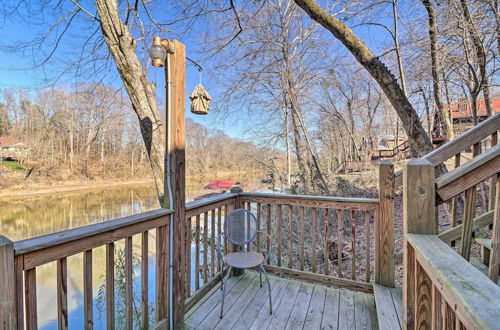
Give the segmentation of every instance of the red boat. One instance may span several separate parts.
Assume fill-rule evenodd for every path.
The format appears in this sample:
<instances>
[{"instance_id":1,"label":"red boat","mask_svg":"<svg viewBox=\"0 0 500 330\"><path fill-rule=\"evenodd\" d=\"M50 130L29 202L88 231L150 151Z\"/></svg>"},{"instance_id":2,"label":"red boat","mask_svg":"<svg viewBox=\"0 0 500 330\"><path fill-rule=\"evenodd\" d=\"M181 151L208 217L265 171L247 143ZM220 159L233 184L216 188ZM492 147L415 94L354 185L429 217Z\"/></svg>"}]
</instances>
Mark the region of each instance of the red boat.
<instances>
[{"instance_id":1,"label":"red boat","mask_svg":"<svg viewBox=\"0 0 500 330\"><path fill-rule=\"evenodd\" d=\"M245 186L245 184L238 182L240 181L234 180L213 180L205 186L204 185L204 189L209 189L216 190L221 189L219 190L230 189L233 185Z\"/></svg>"}]
</instances>

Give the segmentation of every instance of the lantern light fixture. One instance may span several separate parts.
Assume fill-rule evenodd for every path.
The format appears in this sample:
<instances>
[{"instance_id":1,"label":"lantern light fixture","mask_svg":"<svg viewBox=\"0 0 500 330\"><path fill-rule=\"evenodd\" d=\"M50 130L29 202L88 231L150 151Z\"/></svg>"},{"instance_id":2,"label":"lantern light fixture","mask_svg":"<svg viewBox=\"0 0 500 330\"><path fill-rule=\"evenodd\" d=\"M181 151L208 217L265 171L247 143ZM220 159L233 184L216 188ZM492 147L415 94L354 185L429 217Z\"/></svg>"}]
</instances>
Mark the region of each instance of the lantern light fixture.
<instances>
[{"instance_id":1,"label":"lantern light fixture","mask_svg":"<svg viewBox=\"0 0 500 330\"><path fill-rule=\"evenodd\" d=\"M156 67L163 67L167 52L163 45L162 46L162 42L161 38L157 36L153 38L153 43L151 47L149 49L149 54L152 60L152 65Z\"/></svg>"}]
</instances>

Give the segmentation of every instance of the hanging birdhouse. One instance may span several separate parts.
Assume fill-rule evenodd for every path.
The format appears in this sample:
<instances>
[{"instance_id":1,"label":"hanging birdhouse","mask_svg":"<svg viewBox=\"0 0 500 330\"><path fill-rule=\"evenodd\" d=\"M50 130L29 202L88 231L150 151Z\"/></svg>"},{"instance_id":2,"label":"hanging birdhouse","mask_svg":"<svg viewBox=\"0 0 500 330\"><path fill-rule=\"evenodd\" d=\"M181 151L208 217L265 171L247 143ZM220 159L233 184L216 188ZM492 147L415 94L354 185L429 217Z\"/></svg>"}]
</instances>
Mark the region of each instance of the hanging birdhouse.
<instances>
[{"instance_id":1,"label":"hanging birdhouse","mask_svg":"<svg viewBox=\"0 0 500 330\"><path fill-rule=\"evenodd\" d=\"M190 95L191 105L191 112L195 114L199 114L203 115L208 114L209 109L209 105L211 98L205 88L200 84L198 84Z\"/></svg>"}]
</instances>

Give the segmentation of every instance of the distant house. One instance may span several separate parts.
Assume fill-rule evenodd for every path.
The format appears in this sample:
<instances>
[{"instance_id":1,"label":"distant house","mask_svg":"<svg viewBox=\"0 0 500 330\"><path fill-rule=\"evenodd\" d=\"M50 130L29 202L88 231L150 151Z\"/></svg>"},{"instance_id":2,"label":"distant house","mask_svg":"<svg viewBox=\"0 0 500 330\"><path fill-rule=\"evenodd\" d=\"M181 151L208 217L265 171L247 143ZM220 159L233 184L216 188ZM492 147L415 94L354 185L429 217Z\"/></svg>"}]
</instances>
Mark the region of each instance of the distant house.
<instances>
[{"instance_id":1,"label":"distant house","mask_svg":"<svg viewBox=\"0 0 500 330\"><path fill-rule=\"evenodd\" d=\"M449 114L451 109L451 116L453 123L453 127L454 135L457 136L462 134L466 131L474 126L471 103L464 99L458 103L448 104L444 104L444 110ZM477 117L479 123L487 118L487 111L485 101L477 101ZM443 135L442 137L442 131L440 127L436 127L436 122L434 119L433 128L433 143L440 143L445 140ZM500 113L500 99L493 99L491 102L492 109L494 114Z\"/></svg>"},{"instance_id":2,"label":"distant house","mask_svg":"<svg viewBox=\"0 0 500 330\"><path fill-rule=\"evenodd\" d=\"M12 136L0 136L0 159L11 159L18 160L22 159L26 152L26 145L19 139Z\"/></svg>"}]
</instances>

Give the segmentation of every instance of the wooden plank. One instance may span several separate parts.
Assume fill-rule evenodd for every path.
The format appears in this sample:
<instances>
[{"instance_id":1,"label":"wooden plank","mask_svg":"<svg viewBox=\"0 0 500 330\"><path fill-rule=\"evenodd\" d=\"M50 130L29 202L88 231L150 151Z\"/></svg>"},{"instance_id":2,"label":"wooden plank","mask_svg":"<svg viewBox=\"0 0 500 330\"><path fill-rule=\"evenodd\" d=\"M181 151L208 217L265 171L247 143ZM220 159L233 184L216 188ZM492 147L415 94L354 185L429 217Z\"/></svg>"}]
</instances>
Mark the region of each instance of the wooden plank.
<instances>
[{"instance_id":1,"label":"wooden plank","mask_svg":"<svg viewBox=\"0 0 500 330\"><path fill-rule=\"evenodd\" d=\"M158 322L167 317L167 257L167 226L162 226L156 229L156 321Z\"/></svg>"},{"instance_id":2,"label":"wooden plank","mask_svg":"<svg viewBox=\"0 0 500 330\"><path fill-rule=\"evenodd\" d=\"M455 310L466 327L474 328L495 329L500 323L500 315L497 311L500 307L500 288L484 276L476 269L435 236L429 235L407 234L407 240L415 249L416 255L420 264L442 295Z\"/></svg>"},{"instance_id":3,"label":"wooden plank","mask_svg":"<svg viewBox=\"0 0 500 330\"><path fill-rule=\"evenodd\" d=\"M365 280L366 282L370 282L371 276L371 272L370 268L371 264L370 262L371 258L371 248L370 235L371 237L370 228L370 212L364 212L365 216Z\"/></svg>"},{"instance_id":4,"label":"wooden plank","mask_svg":"<svg viewBox=\"0 0 500 330\"><path fill-rule=\"evenodd\" d=\"M282 259L282 252L281 248L282 246L281 242L282 238L282 205L278 205L277 207L278 211L277 228L277 265L281 267Z\"/></svg>"},{"instance_id":5,"label":"wooden plank","mask_svg":"<svg viewBox=\"0 0 500 330\"><path fill-rule=\"evenodd\" d=\"M33 330L38 329L37 316L37 304L36 281L36 268L32 268L24 271L25 279L24 277L25 297L26 323L26 330Z\"/></svg>"},{"instance_id":6,"label":"wooden plank","mask_svg":"<svg viewBox=\"0 0 500 330\"><path fill-rule=\"evenodd\" d=\"M446 201L466 190L476 185L498 173L500 166L500 145L498 145L479 155L479 145L475 147L477 156L455 169L443 175L436 180L437 193L442 201Z\"/></svg>"},{"instance_id":7,"label":"wooden plank","mask_svg":"<svg viewBox=\"0 0 500 330\"><path fill-rule=\"evenodd\" d=\"M286 324L285 330L286 329L290 330L295 329L303 329L311 299L313 293L314 285L307 283L302 283L294 303L293 308Z\"/></svg>"},{"instance_id":8,"label":"wooden plank","mask_svg":"<svg viewBox=\"0 0 500 330\"><path fill-rule=\"evenodd\" d=\"M370 304L373 302L373 297L367 295L361 294L354 294L355 316L354 315L356 329L373 329L377 327L372 324L371 308Z\"/></svg>"},{"instance_id":9,"label":"wooden plank","mask_svg":"<svg viewBox=\"0 0 500 330\"><path fill-rule=\"evenodd\" d=\"M36 249L24 248L32 251L24 253L24 269L32 268L63 258L91 249L137 234L141 233L146 230L154 229L165 224L165 217L157 217L152 219L140 222L127 226L119 226L119 229L107 230L94 236L89 236L85 234L85 238L72 240L61 244L46 244L46 248ZM13 246L16 248L16 242ZM20 252L16 250L16 254ZM88 228L86 226L81 228Z\"/></svg>"},{"instance_id":10,"label":"wooden plank","mask_svg":"<svg viewBox=\"0 0 500 330\"><path fill-rule=\"evenodd\" d=\"M3 329L17 329L16 307L15 276L14 251L13 242L3 236L0 235L0 314L0 327Z\"/></svg>"},{"instance_id":11,"label":"wooden plank","mask_svg":"<svg viewBox=\"0 0 500 330\"><path fill-rule=\"evenodd\" d=\"M354 280L356 279L356 258L357 260L356 253L356 211L352 209L351 214L351 279Z\"/></svg>"},{"instance_id":12,"label":"wooden plank","mask_svg":"<svg viewBox=\"0 0 500 330\"><path fill-rule=\"evenodd\" d=\"M243 309L242 307L242 312L236 320L231 329L234 330L245 330L250 328L256 322L258 322L263 319L270 321L272 315L269 314L269 302L267 288L259 290L249 304ZM271 293L274 311L279 304L280 303L276 299L280 291L288 285L288 281L277 277L272 276L270 277L271 285ZM264 328L261 324L261 328Z\"/></svg>"},{"instance_id":13,"label":"wooden plank","mask_svg":"<svg viewBox=\"0 0 500 330\"><path fill-rule=\"evenodd\" d=\"M312 272L315 273L317 272L317 253L316 255L317 241L316 235L317 231L317 208L312 208L311 211L311 220L312 224L311 233L312 244L311 248L312 252L312 261L311 259L312 267ZM279 263L278 266L280 266Z\"/></svg>"},{"instance_id":14,"label":"wooden plank","mask_svg":"<svg viewBox=\"0 0 500 330\"><path fill-rule=\"evenodd\" d=\"M216 259L215 250L216 241L215 236L215 209L214 209L212 210L211 211L211 219L210 232L211 236L210 253L211 257L210 258L210 275L211 277L215 276L215 257ZM186 254L190 254L190 250L188 250Z\"/></svg>"},{"instance_id":15,"label":"wooden plank","mask_svg":"<svg viewBox=\"0 0 500 330\"><path fill-rule=\"evenodd\" d=\"M16 304L17 328L19 330L24 330L24 293L25 291L23 283L23 255L19 255L14 258L15 276L15 284Z\"/></svg>"},{"instance_id":16,"label":"wooden plank","mask_svg":"<svg viewBox=\"0 0 500 330\"><path fill-rule=\"evenodd\" d=\"M133 326L133 280L132 276L133 268L132 270L133 265L132 258L132 237L125 238L125 305L126 327L131 330Z\"/></svg>"},{"instance_id":17,"label":"wooden plank","mask_svg":"<svg viewBox=\"0 0 500 330\"><path fill-rule=\"evenodd\" d=\"M321 320L321 329L337 329L339 324L340 295L340 290L331 288L327 288L326 291L325 302L323 316Z\"/></svg>"},{"instance_id":18,"label":"wooden plank","mask_svg":"<svg viewBox=\"0 0 500 330\"><path fill-rule=\"evenodd\" d=\"M166 215L172 213L172 210L159 209L151 211L145 212L117 219L54 233L29 239L18 241L14 243L14 248L16 255L23 254L28 254L31 252L62 245L59 249L66 248L72 245L63 245L69 243L74 241L83 242L82 246L88 246L92 245L92 248L97 247L109 242L119 240L147 229L153 229L157 227L158 220L164 220ZM79 250L72 250L69 255L59 255L46 262L54 261L61 258L85 251L84 248Z\"/></svg>"},{"instance_id":19,"label":"wooden plank","mask_svg":"<svg viewBox=\"0 0 500 330\"><path fill-rule=\"evenodd\" d=\"M384 161L379 164L379 196L380 202L375 223L375 283L389 287L394 287L395 283L394 248L394 167L391 162Z\"/></svg>"},{"instance_id":20,"label":"wooden plank","mask_svg":"<svg viewBox=\"0 0 500 330\"><path fill-rule=\"evenodd\" d=\"M328 209L324 209L323 226L323 251L324 269L324 273L325 275L329 275L329 261L330 263L329 256L329 224L328 213ZM338 258L338 263L341 258ZM339 212L341 211L336 211Z\"/></svg>"},{"instance_id":21,"label":"wooden plank","mask_svg":"<svg viewBox=\"0 0 500 330\"><path fill-rule=\"evenodd\" d=\"M320 329L325 307L326 291L326 287L319 285L314 285L314 289L312 295L307 312L303 328L306 329Z\"/></svg>"},{"instance_id":22,"label":"wooden plank","mask_svg":"<svg viewBox=\"0 0 500 330\"><path fill-rule=\"evenodd\" d=\"M415 303L415 258L415 253L413 248L407 240L405 235L403 245L404 249L403 260L403 320L402 329L414 329Z\"/></svg>"},{"instance_id":23,"label":"wooden plank","mask_svg":"<svg viewBox=\"0 0 500 330\"><path fill-rule=\"evenodd\" d=\"M464 213L462 225L461 229L461 242L459 252L466 260L469 260L470 255L470 251L472 240L472 236L473 218L475 217L476 201L476 187L472 187L467 190L465 194Z\"/></svg>"},{"instance_id":24,"label":"wooden plank","mask_svg":"<svg viewBox=\"0 0 500 330\"><path fill-rule=\"evenodd\" d=\"M432 324L432 283L429 277L418 261L416 264L416 283L415 304L415 308L418 312L416 313L415 320L415 327L418 329L427 329L431 328Z\"/></svg>"},{"instance_id":25,"label":"wooden plank","mask_svg":"<svg viewBox=\"0 0 500 330\"><path fill-rule=\"evenodd\" d=\"M339 278L343 277L342 271L342 267L343 243L344 234L342 216L342 210L338 210L336 211L337 215L337 265L337 274Z\"/></svg>"},{"instance_id":26,"label":"wooden plank","mask_svg":"<svg viewBox=\"0 0 500 330\"><path fill-rule=\"evenodd\" d=\"M292 225L293 209L292 205L288 205L288 213L287 211L288 219L288 234L289 238L288 243L288 268L293 268L293 251L292 247L293 229Z\"/></svg>"},{"instance_id":27,"label":"wooden plank","mask_svg":"<svg viewBox=\"0 0 500 330\"><path fill-rule=\"evenodd\" d=\"M438 289L434 286L432 286L432 329L442 329L443 327L442 303L442 298L440 293Z\"/></svg>"},{"instance_id":28,"label":"wooden plank","mask_svg":"<svg viewBox=\"0 0 500 330\"><path fill-rule=\"evenodd\" d=\"M195 274L194 272L195 280L195 290L199 290L200 286L200 214L196 214L195 235Z\"/></svg>"},{"instance_id":29,"label":"wooden plank","mask_svg":"<svg viewBox=\"0 0 500 330\"><path fill-rule=\"evenodd\" d=\"M88 330L93 329L93 301L92 278L92 250L88 250L83 253L83 268L84 272L83 281L84 286L83 290L84 296L84 302L83 306L84 312L84 328Z\"/></svg>"},{"instance_id":30,"label":"wooden plank","mask_svg":"<svg viewBox=\"0 0 500 330\"><path fill-rule=\"evenodd\" d=\"M376 306L377 315L379 327L382 329L391 329L396 330L401 329L401 326L391 293L391 289L374 283L373 287Z\"/></svg>"},{"instance_id":31,"label":"wooden plank","mask_svg":"<svg viewBox=\"0 0 500 330\"><path fill-rule=\"evenodd\" d=\"M367 293L372 293L373 291L372 284L359 281L355 281L348 279L343 279L335 277L303 271L281 267L272 266L264 265L267 272L292 278L302 281L311 283L315 283L330 286L356 291Z\"/></svg>"},{"instance_id":32,"label":"wooden plank","mask_svg":"<svg viewBox=\"0 0 500 330\"><path fill-rule=\"evenodd\" d=\"M305 225L304 212L304 208L300 206L299 210L300 226L300 257L299 255L300 261L300 270L304 270L304 241Z\"/></svg>"},{"instance_id":33,"label":"wooden plank","mask_svg":"<svg viewBox=\"0 0 500 330\"><path fill-rule=\"evenodd\" d=\"M444 329L455 329L455 314L453 310L446 302L447 301L443 301L443 306L444 310L443 315L443 323Z\"/></svg>"},{"instance_id":34,"label":"wooden plank","mask_svg":"<svg viewBox=\"0 0 500 330\"><path fill-rule=\"evenodd\" d=\"M186 203L186 217L193 217L195 216L219 207L223 207L230 204L234 204L234 202L238 194L232 193L225 193L218 195L221 197L213 196L215 197L204 198L198 201L194 201L192 202ZM201 205L197 207L189 207L193 203L198 203Z\"/></svg>"},{"instance_id":35,"label":"wooden plank","mask_svg":"<svg viewBox=\"0 0 500 330\"><path fill-rule=\"evenodd\" d=\"M490 252L489 267L488 277L494 282L492 283L498 283L499 278L500 264L500 181L496 181L496 188L497 194L496 194L494 214L493 227L492 239Z\"/></svg>"},{"instance_id":36,"label":"wooden plank","mask_svg":"<svg viewBox=\"0 0 500 330\"><path fill-rule=\"evenodd\" d=\"M472 230L474 231L487 226L493 223L493 219L494 211L488 211L477 217L473 219ZM442 241L448 244L455 240L461 238L462 224L455 227L441 233L438 236Z\"/></svg>"},{"instance_id":37,"label":"wooden plank","mask_svg":"<svg viewBox=\"0 0 500 330\"><path fill-rule=\"evenodd\" d=\"M142 321L142 325L143 329L147 329L149 324L148 287L148 245L149 231L144 231L141 236L141 295Z\"/></svg>"},{"instance_id":38,"label":"wooden plank","mask_svg":"<svg viewBox=\"0 0 500 330\"><path fill-rule=\"evenodd\" d=\"M354 299L353 292L345 290L340 290L340 295L339 302L340 300L339 317L339 325L338 329L341 330L345 329L348 330L355 329L355 322L354 318L355 316L354 303Z\"/></svg>"},{"instance_id":39,"label":"wooden plank","mask_svg":"<svg viewBox=\"0 0 500 330\"><path fill-rule=\"evenodd\" d=\"M400 326L402 327L403 319L402 291L402 287L398 286L394 288L391 288L391 293L393 301L399 321Z\"/></svg>"},{"instance_id":40,"label":"wooden plank","mask_svg":"<svg viewBox=\"0 0 500 330\"><path fill-rule=\"evenodd\" d=\"M195 292L192 296L187 299L186 300L185 305L185 309L186 313L190 311L190 309L200 301L203 300L204 295L210 294L214 287L216 287L218 283L220 283L222 271L213 277L209 279L207 283L199 290ZM225 277L227 274L229 269L225 268L223 273Z\"/></svg>"},{"instance_id":41,"label":"wooden plank","mask_svg":"<svg viewBox=\"0 0 500 330\"><path fill-rule=\"evenodd\" d=\"M209 268L208 261L208 212L204 212L203 243L203 269L202 267L203 275L203 283L206 283L208 280L208 266Z\"/></svg>"},{"instance_id":42,"label":"wooden plank","mask_svg":"<svg viewBox=\"0 0 500 330\"><path fill-rule=\"evenodd\" d=\"M222 290L220 290L220 286L214 286L204 294L194 303L189 303L194 299L195 295L189 299L187 304L186 323L192 326L197 327L210 312L221 302L222 296ZM224 285L226 285L226 292L230 292L237 283L242 280L243 276L237 277L231 277L225 280Z\"/></svg>"},{"instance_id":43,"label":"wooden plank","mask_svg":"<svg viewBox=\"0 0 500 330\"><path fill-rule=\"evenodd\" d=\"M115 248L114 243L107 243L106 246L106 276L106 319L107 329L111 330L115 329L115 300L114 289L115 285L114 280L114 252Z\"/></svg>"},{"instance_id":44,"label":"wooden plank","mask_svg":"<svg viewBox=\"0 0 500 330\"><path fill-rule=\"evenodd\" d=\"M58 317L58 329L68 329L68 315L67 292L67 258L57 260L57 295Z\"/></svg>"},{"instance_id":45,"label":"wooden plank","mask_svg":"<svg viewBox=\"0 0 500 330\"><path fill-rule=\"evenodd\" d=\"M280 194L272 193L274 194L251 192L244 192L240 194L242 201L277 205L277 204L297 206L298 207L312 207L323 208L346 209L369 210L373 209L378 203L378 199L364 198L347 198L333 197L315 196L293 195Z\"/></svg>"},{"instance_id":46,"label":"wooden plank","mask_svg":"<svg viewBox=\"0 0 500 330\"><path fill-rule=\"evenodd\" d=\"M452 227L456 227L457 223L458 209L458 196L457 196L452 199L451 212L451 225ZM461 156L461 154L459 153L455 155L455 162L454 167L456 168L460 166Z\"/></svg>"},{"instance_id":47,"label":"wooden plank","mask_svg":"<svg viewBox=\"0 0 500 330\"><path fill-rule=\"evenodd\" d=\"M280 304L273 316L267 328L270 329L285 329L287 323L291 313L300 288L302 283L296 282L291 281L287 287Z\"/></svg>"},{"instance_id":48,"label":"wooden plank","mask_svg":"<svg viewBox=\"0 0 500 330\"><path fill-rule=\"evenodd\" d=\"M269 301L267 300L263 305L254 321L252 322L250 328L245 324L237 324L234 329L240 329L238 330L249 329L254 330L267 329L269 324L283 304L287 304L289 301L283 301L283 298L288 291L288 287L295 284L294 282L287 279L283 279L284 283L279 282L273 289L271 294L272 296L273 307L274 311L272 316L269 315Z\"/></svg>"},{"instance_id":49,"label":"wooden plank","mask_svg":"<svg viewBox=\"0 0 500 330\"><path fill-rule=\"evenodd\" d=\"M267 233L272 234L271 227L271 204L267 204L267 210L266 208L267 213L266 217L267 227ZM267 242L267 252L269 256L271 255L271 241L268 237ZM267 260L267 264L270 265L271 259L270 257Z\"/></svg>"}]
</instances>

